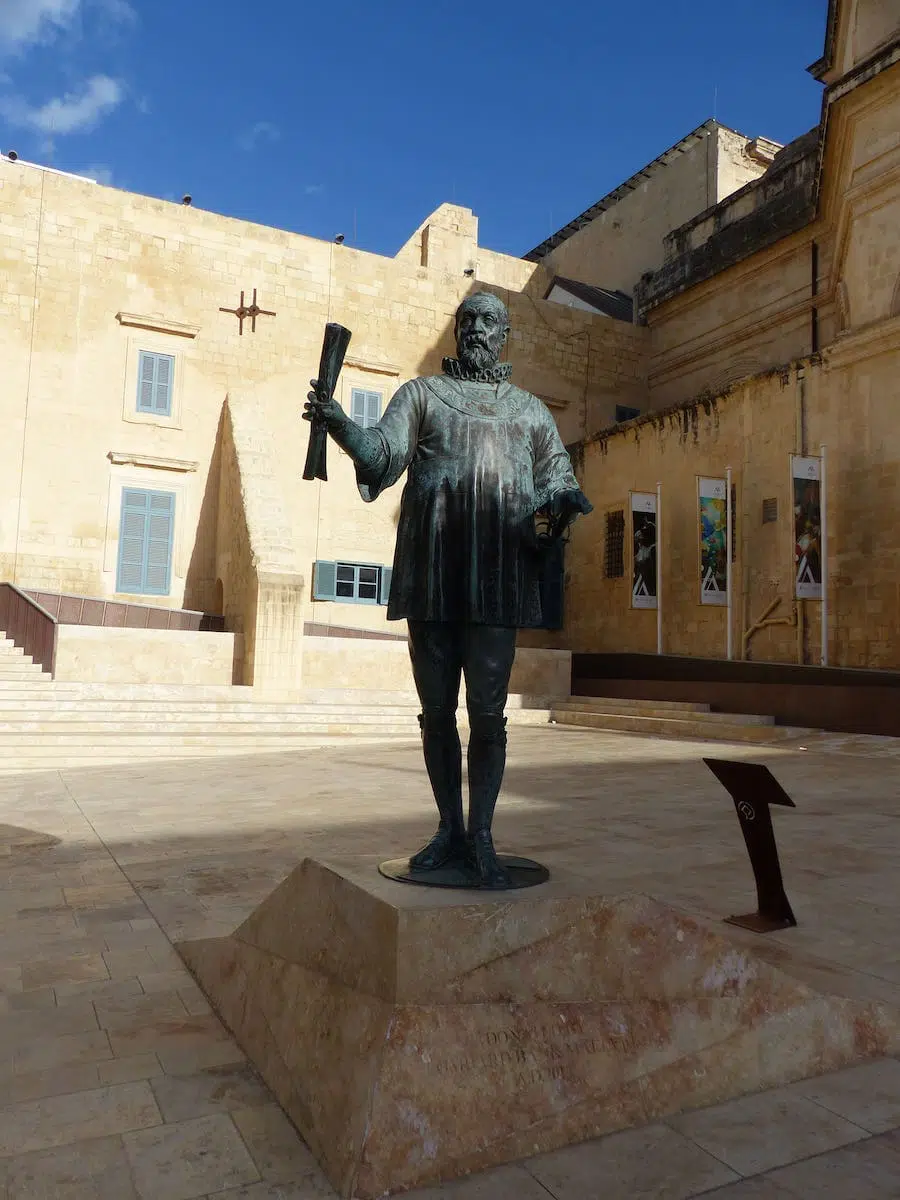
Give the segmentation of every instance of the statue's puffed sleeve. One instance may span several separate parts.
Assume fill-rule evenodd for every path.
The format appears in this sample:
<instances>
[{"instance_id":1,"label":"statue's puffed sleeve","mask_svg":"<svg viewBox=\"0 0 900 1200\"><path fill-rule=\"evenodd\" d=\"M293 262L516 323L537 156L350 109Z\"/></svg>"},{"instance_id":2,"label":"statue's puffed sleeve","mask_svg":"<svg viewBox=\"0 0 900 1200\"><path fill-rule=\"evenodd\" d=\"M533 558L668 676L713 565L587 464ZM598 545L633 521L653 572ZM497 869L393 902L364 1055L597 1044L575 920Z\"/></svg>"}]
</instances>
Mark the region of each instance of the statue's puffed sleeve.
<instances>
[{"instance_id":1,"label":"statue's puffed sleeve","mask_svg":"<svg viewBox=\"0 0 900 1200\"><path fill-rule=\"evenodd\" d=\"M381 452L371 465L358 464L356 470L358 488L364 501L371 502L382 492L396 483L410 465L417 447L425 400L422 387L416 379L403 386L395 393L381 419L367 431L381 442Z\"/></svg>"},{"instance_id":2,"label":"statue's puffed sleeve","mask_svg":"<svg viewBox=\"0 0 900 1200\"><path fill-rule=\"evenodd\" d=\"M536 511L547 505L554 495L562 492L579 490L579 485L573 471L570 458L562 442L556 425L550 413L543 404L537 401L538 414L533 434L534 464L533 469L535 504Z\"/></svg>"}]
</instances>

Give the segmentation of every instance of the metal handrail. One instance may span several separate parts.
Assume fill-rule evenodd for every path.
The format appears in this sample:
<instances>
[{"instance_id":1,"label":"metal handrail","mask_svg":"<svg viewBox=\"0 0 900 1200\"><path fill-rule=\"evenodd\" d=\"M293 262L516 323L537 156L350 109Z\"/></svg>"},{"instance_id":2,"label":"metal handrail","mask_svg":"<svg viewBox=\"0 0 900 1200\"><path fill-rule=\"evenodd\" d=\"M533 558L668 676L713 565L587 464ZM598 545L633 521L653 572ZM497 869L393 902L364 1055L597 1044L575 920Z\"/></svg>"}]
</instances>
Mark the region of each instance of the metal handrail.
<instances>
[{"instance_id":1,"label":"metal handrail","mask_svg":"<svg viewBox=\"0 0 900 1200\"><path fill-rule=\"evenodd\" d=\"M30 596L12 583L2 582L0 586L0 630L47 672L54 673L58 622L48 611Z\"/></svg>"}]
</instances>

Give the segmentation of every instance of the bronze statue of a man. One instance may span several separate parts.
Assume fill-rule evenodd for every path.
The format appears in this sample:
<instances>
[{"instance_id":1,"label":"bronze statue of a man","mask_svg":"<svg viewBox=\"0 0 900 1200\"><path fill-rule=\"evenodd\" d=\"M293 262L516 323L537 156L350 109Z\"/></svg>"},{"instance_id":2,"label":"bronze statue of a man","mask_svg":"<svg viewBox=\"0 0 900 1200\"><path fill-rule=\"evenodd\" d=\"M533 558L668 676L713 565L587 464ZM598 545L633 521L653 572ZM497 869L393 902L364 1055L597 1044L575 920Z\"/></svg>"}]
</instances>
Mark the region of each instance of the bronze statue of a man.
<instances>
[{"instance_id":1,"label":"bronze statue of a man","mask_svg":"<svg viewBox=\"0 0 900 1200\"><path fill-rule=\"evenodd\" d=\"M414 379L399 388L378 424L363 430L313 383L304 417L324 421L332 437L352 458L362 499L371 501L408 471L402 499L387 617L407 620L412 667L422 710L419 717L425 761L440 816L437 833L410 861L411 868L424 872L464 858L475 870L482 887L505 888L511 882L492 845L491 826L506 760L505 708L518 628L541 626L540 555L534 515L546 512L563 526L592 507L580 490L551 414L539 399L509 383L510 364L498 362L510 329L507 307L493 294L478 292L464 299L456 314L457 359L445 358L441 375ZM469 786L468 824L463 818L461 746L456 721L461 675L465 674L470 730L467 759Z\"/></svg>"}]
</instances>

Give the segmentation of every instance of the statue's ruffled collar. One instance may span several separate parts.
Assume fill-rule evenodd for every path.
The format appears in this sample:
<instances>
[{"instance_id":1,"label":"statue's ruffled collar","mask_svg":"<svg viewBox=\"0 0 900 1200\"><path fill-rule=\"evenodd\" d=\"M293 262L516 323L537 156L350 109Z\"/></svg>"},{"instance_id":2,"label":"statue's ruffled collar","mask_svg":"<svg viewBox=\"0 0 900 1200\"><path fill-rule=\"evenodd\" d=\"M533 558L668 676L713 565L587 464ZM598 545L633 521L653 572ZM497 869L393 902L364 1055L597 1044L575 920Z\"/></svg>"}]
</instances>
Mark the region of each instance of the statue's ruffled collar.
<instances>
[{"instance_id":1,"label":"statue's ruffled collar","mask_svg":"<svg viewBox=\"0 0 900 1200\"><path fill-rule=\"evenodd\" d=\"M445 357L442 362L442 372L454 380L494 384L498 384L509 380L511 374L512 366L509 362L499 362L488 368L481 370L471 370L466 368L455 358Z\"/></svg>"}]
</instances>

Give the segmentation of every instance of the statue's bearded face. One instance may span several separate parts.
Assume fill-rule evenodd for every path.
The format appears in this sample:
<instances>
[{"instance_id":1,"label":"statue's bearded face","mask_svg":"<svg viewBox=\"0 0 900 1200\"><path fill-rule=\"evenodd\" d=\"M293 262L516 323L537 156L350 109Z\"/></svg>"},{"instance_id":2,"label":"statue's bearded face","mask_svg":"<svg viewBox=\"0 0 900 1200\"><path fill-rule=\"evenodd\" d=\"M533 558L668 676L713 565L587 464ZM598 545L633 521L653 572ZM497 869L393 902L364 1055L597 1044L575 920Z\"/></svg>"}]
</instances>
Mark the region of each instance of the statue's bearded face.
<instances>
[{"instance_id":1,"label":"statue's bearded face","mask_svg":"<svg viewBox=\"0 0 900 1200\"><path fill-rule=\"evenodd\" d=\"M481 371L493 367L498 361L508 333L509 327L505 309L499 304L477 298L463 305L459 312L456 325L457 355L461 364L469 370Z\"/></svg>"}]
</instances>

